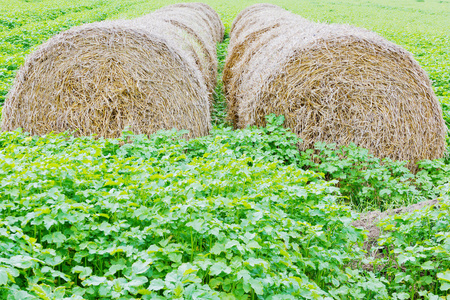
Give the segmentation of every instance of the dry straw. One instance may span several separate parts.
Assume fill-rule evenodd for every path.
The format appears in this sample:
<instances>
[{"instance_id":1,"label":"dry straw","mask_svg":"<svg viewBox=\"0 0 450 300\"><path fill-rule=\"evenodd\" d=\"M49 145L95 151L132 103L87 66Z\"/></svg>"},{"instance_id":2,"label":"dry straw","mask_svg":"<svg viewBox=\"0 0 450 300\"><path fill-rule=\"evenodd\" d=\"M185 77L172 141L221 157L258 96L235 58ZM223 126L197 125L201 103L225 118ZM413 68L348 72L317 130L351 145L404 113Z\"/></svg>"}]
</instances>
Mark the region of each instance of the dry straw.
<instances>
[{"instance_id":1,"label":"dry straw","mask_svg":"<svg viewBox=\"0 0 450 300\"><path fill-rule=\"evenodd\" d=\"M216 44L222 41L224 33L224 27L219 17L215 11L207 5L202 3L181 3L165 7L149 15L136 20L138 22L149 19L157 19L171 24L179 29L181 39L188 39L190 43L183 43L188 49L183 49L190 52L200 70L204 75L210 96L210 102L212 102L212 94L216 85L217 71L217 65Z\"/></svg>"},{"instance_id":2,"label":"dry straw","mask_svg":"<svg viewBox=\"0 0 450 300\"><path fill-rule=\"evenodd\" d=\"M266 115L273 113L285 116L285 126L290 128L303 140L300 149L312 148L315 142L321 141L341 145L355 144L367 148L376 156L410 161L409 168L414 169L418 160L442 157L445 150L446 129L440 105L433 92L429 78L409 52L398 46L367 30L344 25L313 23L273 5L261 4L249 7L238 16L233 25L230 35L230 46L223 77L225 91L228 103L228 117L239 129L251 125L264 126Z\"/></svg>"},{"instance_id":3,"label":"dry straw","mask_svg":"<svg viewBox=\"0 0 450 300\"><path fill-rule=\"evenodd\" d=\"M217 72L216 44L223 33L223 26L218 16L207 5L195 3L168 6L143 17L132 20L107 21L80 26L57 35L41 46L28 57L24 65L19 71L4 106L2 125L2 130L13 130L19 127L33 134L46 134L50 132L76 131L75 135L87 135L96 134L103 137L118 137L127 126L135 133L148 135L162 129L186 129L190 131L188 137L196 137L208 134L210 129L210 105Z\"/></svg>"}]
</instances>

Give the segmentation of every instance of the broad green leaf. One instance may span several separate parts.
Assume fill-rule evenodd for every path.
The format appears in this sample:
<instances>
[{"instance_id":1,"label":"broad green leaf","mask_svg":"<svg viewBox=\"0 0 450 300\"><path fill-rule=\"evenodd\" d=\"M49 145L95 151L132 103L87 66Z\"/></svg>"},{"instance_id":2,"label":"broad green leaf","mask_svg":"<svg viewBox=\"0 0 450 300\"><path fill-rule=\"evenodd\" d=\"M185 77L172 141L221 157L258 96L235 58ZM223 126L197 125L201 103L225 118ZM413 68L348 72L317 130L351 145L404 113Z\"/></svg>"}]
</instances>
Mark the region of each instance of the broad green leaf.
<instances>
[{"instance_id":1,"label":"broad green leaf","mask_svg":"<svg viewBox=\"0 0 450 300\"><path fill-rule=\"evenodd\" d=\"M402 265L406 262L411 261L411 262L415 262L416 260L416 258L412 256L408 256L406 255L400 254L397 259L399 264Z\"/></svg>"},{"instance_id":2,"label":"broad green leaf","mask_svg":"<svg viewBox=\"0 0 450 300\"><path fill-rule=\"evenodd\" d=\"M431 270L435 268L435 263L432 262L432 261L429 261L425 262L425 263L421 265L421 269L426 270Z\"/></svg>"},{"instance_id":3,"label":"broad green leaf","mask_svg":"<svg viewBox=\"0 0 450 300\"><path fill-rule=\"evenodd\" d=\"M228 274L232 271L230 267L228 267L225 263L221 262L217 262L210 267L210 272L208 273L212 276L218 275L223 272L223 273Z\"/></svg>"},{"instance_id":4,"label":"broad green leaf","mask_svg":"<svg viewBox=\"0 0 450 300\"><path fill-rule=\"evenodd\" d=\"M248 280L251 278L250 272L248 270L242 269L244 270L240 270L237 274L237 279L239 280L241 278L243 279L244 283L249 281Z\"/></svg>"},{"instance_id":5,"label":"broad green leaf","mask_svg":"<svg viewBox=\"0 0 450 300\"><path fill-rule=\"evenodd\" d=\"M39 297L40 299L45 300L52 300L48 294L49 293L45 290L49 290L51 288L47 285L43 284L40 285L35 284L31 285L31 291L36 293Z\"/></svg>"},{"instance_id":6,"label":"broad green leaf","mask_svg":"<svg viewBox=\"0 0 450 300\"><path fill-rule=\"evenodd\" d=\"M239 242L235 240L232 240L228 242L225 245L225 249L228 249L234 246L240 246L240 243Z\"/></svg>"},{"instance_id":7,"label":"broad green leaf","mask_svg":"<svg viewBox=\"0 0 450 300\"><path fill-rule=\"evenodd\" d=\"M201 230L204 223L204 221L200 219L199 219L186 223L186 226L191 227L196 231L198 232L202 232L202 230Z\"/></svg>"},{"instance_id":8,"label":"broad green leaf","mask_svg":"<svg viewBox=\"0 0 450 300\"><path fill-rule=\"evenodd\" d=\"M184 289L181 283L178 283L173 291L174 292L174 296L177 298L181 297L183 295Z\"/></svg>"},{"instance_id":9,"label":"broad green leaf","mask_svg":"<svg viewBox=\"0 0 450 300\"><path fill-rule=\"evenodd\" d=\"M246 263L253 267L254 266L258 265L262 265L262 266L266 267L266 265L268 265L267 261L263 260L264 259L254 258L253 257L248 259L244 262Z\"/></svg>"},{"instance_id":10,"label":"broad green leaf","mask_svg":"<svg viewBox=\"0 0 450 300\"><path fill-rule=\"evenodd\" d=\"M82 281L83 280L92 274L92 269L89 267L75 266L77 267L72 268L72 273L79 273L79 277Z\"/></svg>"},{"instance_id":11,"label":"broad green leaf","mask_svg":"<svg viewBox=\"0 0 450 300\"><path fill-rule=\"evenodd\" d=\"M250 249L260 249L262 248L259 243L253 240L252 240L248 242L246 246Z\"/></svg>"},{"instance_id":12,"label":"broad green leaf","mask_svg":"<svg viewBox=\"0 0 450 300\"><path fill-rule=\"evenodd\" d=\"M0 285L6 285L8 282L8 274L6 270L7 269L1 268L0 269Z\"/></svg>"},{"instance_id":13,"label":"broad green leaf","mask_svg":"<svg viewBox=\"0 0 450 300\"><path fill-rule=\"evenodd\" d=\"M92 276L83 281L82 284L85 286L97 286L101 284L106 282L108 280L104 277L101 277L97 276L93 275L95 276Z\"/></svg>"},{"instance_id":14,"label":"broad green leaf","mask_svg":"<svg viewBox=\"0 0 450 300\"><path fill-rule=\"evenodd\" d=\"M184 271L183 274L184 275L186 275L197 272L199 270L193 269L188 269Z\"/></svg>"},{"instance_id":15,"label":"broad green leaf","mask_svg":"<svg viewBox=\"0 0 450 300\"><path fill-rule=\"evenodd\" d=\"M379 194L381 197L385 195L389 195L393 192L389 189L384 189L380 190Z\"/></svg>"},{"instance_id":16,"label":"broad green leaf","mask_svg":"<svg viewBox=\"0 0 450 300\"><path fill-rule=\"evenodd\" d=\"M30 256L18 255L17 255L12 257L8 260L8 263L15 267L23 269L27 269L32 267L31 266L33 265L33 262L43 262L39 260L31 257Z\"/></svg>"},{"instance_id":17,"label":"broad green leaf","mask_svg":"<svg viewBox=\"0 0 450 300\"><path fill-rule=\"evenodd\" d=\"M263 286L260 280L252 278L250 280L249 278L249 283L257 295L262 295L263 293Z\"/></svg>"},{"instance_id":18,"label":"broad green leaf","mask_svg":"<svg viewBox=\"0 0 450 300\"><path fill-rule=\"evenodd\" d=\"M220 277L216 278L214 278L209 281L209 286L212 288L210 289L215 289L223 283L223 279Z\"/></svg>"},{"instance_id":19,"label":"broad green leaf","mask_svg":"<svg viewBox=\"0 0 450 300\"><path fill-rule=\"evenodd\" d=\"M177 263L181 262L182 258L182 255L179 253L170 253L168 256L170 260Z\"/></svg>"},{"instance_id":20,"label":"broad green leaf","mask_svg":"<svg viewBox=\"0 0 450 300\"><path fill-rule=\"evenodd\" d=\"M437 278L440 280L450 282L450 270L446 270L448 271L442 272L437 274Z\"/></svg>"},{"instance_id":21,"label":"broad green leaf","mask_svg":"<svg viewBox=\"0 0 450 300\"><path fill-rule=\"evenodd\" d=\"M133 277L133 279L127 283L127 287L128 286L136 287L141 286L148 282L148 281L147 277L143 276L135 276L137 277Z\"/></svg>"},{"instance_id":22,"label":"broad green leaf","mask_svg":"<svg viewBox=\"0 0 450 300\"><path fill-rule=\"evenodd\" d=\"M216 243L211 250L211 253L217 255L221 254L220 253L225 251L225 246L223 244L217 243Z\"/></svg>"},{"instance_id":23,"label":"broad green leaf","mask_svg":"<svg viewBox=\"0 0 450 300\"><path fill-rule=\"evenodd\" d=\"M163 289L165 286L165 284L163 280L161 279L155 279L151 281L149 286L148 289L149 290L157 291Z\"/></svg>"},{"instance_id":24,"label":"broad green leaf","mask_svg":"<svg viewBox=\"0 0 450 300\"><path fill-rule=\"evenodd\" d=\"M132 268L134 274L141 274L145 272L149 269L149 262L144 262L146 263L139 261L135 261L137 262L133 263Z\"/></svg>"},{"instance_id":25,"label":"broad green leaf","mask_svg":"<svg viewBox=\"0 0 450 300\"><path fill-rule=\"evenodd\" d=\"M58 287L53 290L53 295L54 299L63 299L66 293L65 287Z\"/></svg>"},{"instance_id":26,"label":"broad green leaf","mask_svg":"<svg viewBox=\"0 0 450 300\"><path fill-rule=\"evenodd\" d=\"M450 288L450 283L446 282L442 282L444 283L441 283L440 290L443 291L448 291Z\"/></svg>"},{"instance_id":27,"label":"broad green leaf","mask_svg":"<svg viewBox=\"0 0 450 300\"><path fill-rule=\"evenodd\" d=\"M127 266L124 264L118 263L120 264L112 264L107 273L105 273L105 276L109 276L114 275L117 271L124 270Z\"/></svg>"}]
</instances>

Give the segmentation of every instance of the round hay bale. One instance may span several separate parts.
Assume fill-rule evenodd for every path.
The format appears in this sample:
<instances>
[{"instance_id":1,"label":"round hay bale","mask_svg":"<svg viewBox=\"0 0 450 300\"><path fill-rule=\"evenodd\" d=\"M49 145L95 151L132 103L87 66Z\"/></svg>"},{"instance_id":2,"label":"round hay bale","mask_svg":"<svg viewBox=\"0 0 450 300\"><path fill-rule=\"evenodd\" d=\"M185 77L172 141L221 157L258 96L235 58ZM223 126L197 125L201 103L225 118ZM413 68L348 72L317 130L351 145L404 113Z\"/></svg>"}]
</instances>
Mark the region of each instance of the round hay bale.
<instances>
[{"instance_id":1,"label":"round hay bale","mask_svg":"<svg viewBox=\"0 0 450 300\"><path fill-rule=\"evenodd\" d=\"M445 151L446 126L443 120L441 108L433 91L427 75L407 51L370 31L345 25L333 25L313 23L279 8L258 5L252 9L248 9L244 17L240 16L233 26L238 32L230 31L231 48L224 68L224 87L229 107L228 116L237 128L242 128L250 125L265 126L265 115L272 113L285 116L285 126L291 128L304 142L299 146L301 150L310 148L319 141L341 145L355 144L368 149L375 155L382 158L387 157L396 160L410 160L409 167L414 171L417 160L441 158Z\"/></svg>"},{"instance_id":2,"label":"round hay bale","mask_svg":"<svg viewBox=\"0 0 450 300\"><path fill-rule=\"evenodd\" d=\"M225 28L217 12L208 5L204 3L196 2L190 3L180 3L168 6L165 8L187 8L194 9L198 10L204 20L209 23L212 30L212 34L215 38L215 42L218 43L222 42L224 36Z\"/></svg>"},{"instance_id":3,"label":"round hay bale","mask_svg":"<svg viewBox=\"0 0 450 300\"><path fill-rule=\"evenodd\" d=\"M248 7L239 13L233 21L231 28L230 35L233 34L234 38L233 40L239 39L239 35L243 29L248 27L249 22L254 21L259 22L264 21L249 16L255 15L256 16L259 12L263 11L268 18L271 16L266 13L269 9L272 13L277 10L281 10L283 9L273 4L265 3L259 3L261 4L256 4ZM260 26L264 26L264 24L260 24ZM230 39L230 43L232 42ZM240 20L243 19L243 21Z\"/></svg>"},{"instance_id":4,"label":"round hay bale","mask_svg":"<svg viewBox=\"0 0 450 300\"><path fill-rule=\"evenodd\" d=\"M248 64L255 54L260 49L261 45L267 43L280 34L283 34L284 26L280 31L279 27L293 22L292 18L282 19L273 12L277 10L284 12L284 10L275 5L263 3L251 6L242 11L233 22L231 34L232 38L230 41L222 79L224 92L227 96L228 119L233 120L237 120L237 105L235 92L239 91L236 86L240 83L240 79ZM251 14L251 17L246 18L241 15Z\"/></svg>"},{"instance_id":5,"label":"round hay bale","mask_svg":"<svg viewBox=\"0 0 450 300\"><path fill-rule=\"evenodd\" d=\"M176 27L167 26L172 32L167 33L170 35L174 34L188 40L181 43L187 46L191 47L196 58L196 63L198 67L203 74L210 93L210 101L212 104L212 94L216 85L218 64L216 50L216 39L212 30L209 31L208 18L198 10L186 7L176 7L170 6L159 10L149 15L136 20L137 22L148 21L153 22L157 20L169 23Z\"/></svg>"},{"instance_id":6,"label":"round hay bale","mask_svg":"<svg viewBox=\"0 0 450 300\"><path fill-rule=\"evenodd\" d=\"M191 8L193 20L179 20L180 26L175 18L170 21L158 18L159 10L152 14L131 21L106 21L73 28L54 37L39 47L34 53L29 56L17 75L13 87L10 91L3 109L2 130L13 130L20 127L32 134L42 135L51 132L75 131L76 136L95 134L104 137L118 137L127 126L135 133L149 135L159 130L175 128L189 130L188 138L203 136L208 134L211 127L210 116L211 77L213 76L214 60L204 44L205 34L197 32L208 25L198 17L198 9ZM188 19L187 8L183 8L183 12ZM209 38L212 42L215 36Z\"/></svg>"}]
</instances>

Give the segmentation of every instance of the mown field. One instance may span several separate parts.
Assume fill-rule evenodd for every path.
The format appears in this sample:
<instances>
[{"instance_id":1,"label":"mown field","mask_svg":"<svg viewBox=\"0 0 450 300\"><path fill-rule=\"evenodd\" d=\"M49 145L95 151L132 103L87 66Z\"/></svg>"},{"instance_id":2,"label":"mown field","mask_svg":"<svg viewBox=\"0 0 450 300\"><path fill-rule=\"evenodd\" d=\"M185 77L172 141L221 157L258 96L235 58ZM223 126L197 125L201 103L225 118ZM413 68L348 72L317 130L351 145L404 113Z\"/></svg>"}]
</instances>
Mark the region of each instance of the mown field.
<instances>
[{"instance_id":1,"label":"mown field","mask_svg":"<svg viewBox=\"0 0 450 300\"><path fill-rule=\"evenodd\" d=\"M188 141L181 139L182 132L168 131L145 137L126 132L118 139L75 138L68 133L34 138L19 130L0 134L0 299L434 299L448 299L450 288L450 162L448 158L421 162L415 175L405 168L406 162L381 161L356 146L342 147L318 143L315 149L299 153L296 147L298 139L282 126L283 116L268 116L268 127L233 131L225 121L226 108L219 78L213 120L216 126L209 136ZM435 92L442 104L445 121L450 120L450 1L379 1L303 1L281 0L272 2L312 20L353 24L373 30L411 51L432 80ZM103 1L0 0L0 104L4 101L18 68L22 65L27 54L56 33L80 24L108 19L136 17L176 1L107 0ZM433 199L439 200L437 205L387 217L378 224L381 234L374 238L368 232L350 225L364 212L405 206ZM257 1L204 1L217 10L228 31L236 13ZM226 56L227 39L217 47L221 68Z\"/></svg>"}]
</instances>

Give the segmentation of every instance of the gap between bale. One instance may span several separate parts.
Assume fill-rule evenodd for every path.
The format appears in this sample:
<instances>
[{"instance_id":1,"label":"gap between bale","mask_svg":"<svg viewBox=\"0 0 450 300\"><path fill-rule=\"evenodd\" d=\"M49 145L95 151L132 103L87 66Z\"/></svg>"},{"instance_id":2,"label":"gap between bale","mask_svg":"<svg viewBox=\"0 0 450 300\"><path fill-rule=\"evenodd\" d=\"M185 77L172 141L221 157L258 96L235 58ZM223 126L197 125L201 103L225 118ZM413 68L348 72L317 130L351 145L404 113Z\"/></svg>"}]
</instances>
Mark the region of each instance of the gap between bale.
<instances>
[{"instance_id":1,"label":"gap between bale","mask_svg":"<svg viewBox=\"0 0 450 300\"><path fill-rule=\"evenodd\" d=\"M406 50L367 30L344 25L313 23L278 7L264 4L251 6L237 17L230 35L230 49L225 66L223 81L228 104L228 117L238 129L251 125L265 126L265 116L271 113L285 116L285 126L290 128L303 140L300 150L311 148L318 141L342 145L354 144L368 149L375 155L382 158L387 157L396 160L409 160L409 168L414 171L417 160L441 158L445 150L446 129L439 104L426 74Z\"/></svg>"}]
</instances>

